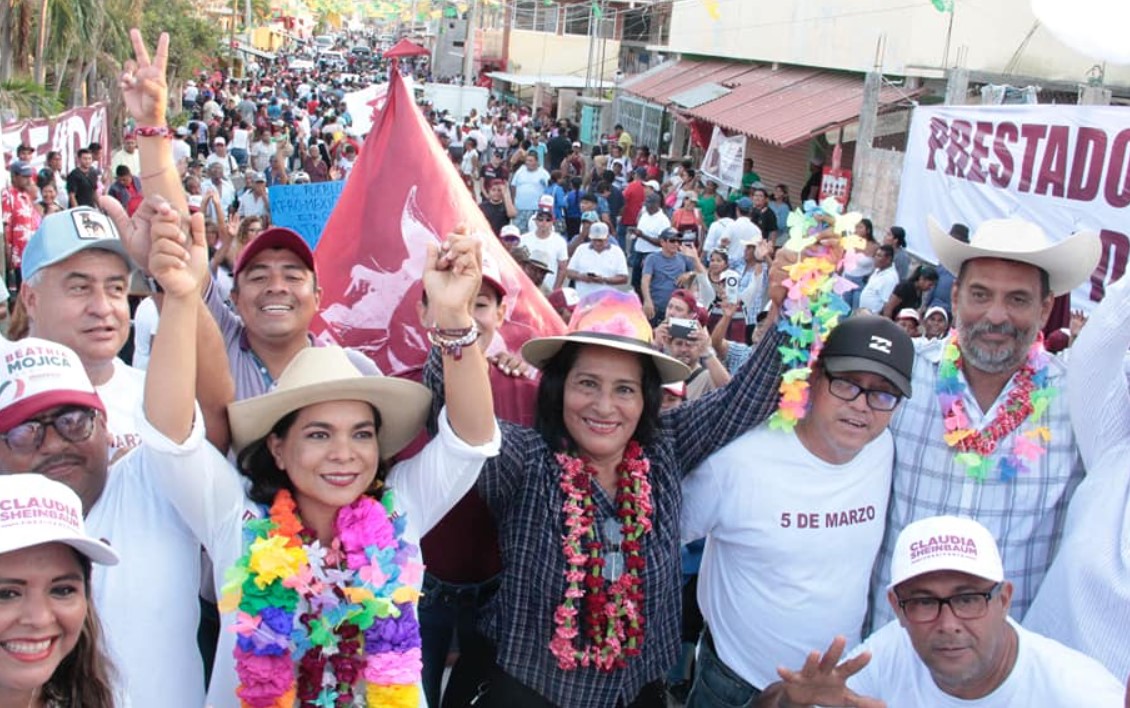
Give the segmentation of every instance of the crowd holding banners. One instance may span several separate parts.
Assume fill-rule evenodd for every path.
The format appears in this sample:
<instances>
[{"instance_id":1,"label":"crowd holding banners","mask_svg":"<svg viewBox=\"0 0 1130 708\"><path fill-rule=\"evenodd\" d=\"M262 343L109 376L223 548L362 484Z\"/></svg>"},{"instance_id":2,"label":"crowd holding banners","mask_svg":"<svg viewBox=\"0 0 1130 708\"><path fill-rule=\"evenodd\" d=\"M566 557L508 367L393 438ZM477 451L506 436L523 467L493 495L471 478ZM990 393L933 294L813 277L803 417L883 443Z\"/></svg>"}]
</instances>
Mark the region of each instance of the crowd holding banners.
<instances>
[{"instance_id":1,"label":"crowd holding banners","mask_svg":"<svg viewBox=\"0 0 1130 708\"><path fill-rule=\"evenodd\" d=\"M474 239L458 232L440 241L460 213L482 231L481 215L462 191L446 191L456 173L446 160L424 160L430 178L417 183L400 174L391 209L363 197L395 153L389 142L436 152L393 82L382 135L371 135L343 195L342 226L380 210L410 265L394 275L410 286L365 299L388 265L358 266L357 250L343 255L343 240L312 253L298 235L279 228L253 239L233 260L238 299L251 306L249 327L286 344L228 411L244 477L202 439L205 419L192 401L202 380L235 398L222 340L199 295L209 287L203 214L186 223L177 213L189 211L164 126L164 42L152 62L135 36L137 59L123 74L124 95L138 127L142 189L149 195L131 220L118 202L98 221L80 210L55 215L76 231L118 228L123 245L116 249L91 238L93 249L50 248L45 262L92 251L124 263L128 254L165 288L143 406L137 407L142 444L106 472L107 408L63 344L33 338L12 346L1 461L13 472L82 467L77 480L92 532L110 532L125 567L167 571L143 605L122 573L97 569L90 594L106 615L110 656L128 655L119 684L140 705L153 705L157 682L185 689L169 700L202 701L191 634L197 582L228 590L226 623L209 701L215 705L425 705L419 684L426 661L415 620L423 559L414 547L422 534L473 485L498 520L502 572L479 625L492 644L476 705L666 706L663 678L677 655L681 479L701 461L698 480L736 474L735 485L751 455L707 455L744 433L782 435L780 411L808 412L794 420L797 439L827 450L849 423L851 449L878 432L880 415L900 392L902 374L867 368L868 358L906 350L902 333L870 317L827 325L814 348L794 315L824 307L799 284L804 259L784 284L790 300L800 293L813 298L808 309L786 308L781 330L769 329L732 383L660 415L658 384L684 382L688 371L656 350L639 302L615 290L590 292L577 306L565 335L497 338L544 371L532 428L501 423L501 445L488 401L486 353L495 342L477 342L504 321L508 297L538 312L543 300L515 270L489 275ZM1105 632L1076 632L1054 622L1049 633L1126 672L1117 608L1110 618L1075 606L1075 587L1099 608L1116 605L1126 583L1109 565L1119 548L1106 545L1102 554L1085 552L1104 518L1119 529L1126 508L1099 475L1084 479L1067 413L1069 401L1077 432L1083 414L1062 383L1066 366L1049 358L1034 333L1053 293L1071 288L1098 259L1094 234L1081 234L1052 248L1030 222L986 221L964 246L935 228L935 250L954 277L955 332L923 340L911 379L918 395L898 406L890 425L894 464L871 466L894 477L887 515L875 503L828 516L806 509L782 511L773 532L887 526L871 594L873 612L898 615L905 628L876 626L873 667L860 655L837 667L843 639L765 697L786 704L870 705L869 694L901 704L987 698L987 705L1032 691L1062 706L1064 673L1095 688L1096 703L1113 701L1119 685L1093 661L1068 652L1016 625L1033 595L1049 594L1044 619L1068 602L1082 624L1104 622ZM317 270L349 280L335 305L414 309L408 289L422 279L425 299L418 330L404 326L431 341L425 382L450 408L436 410L438 435L418 454L390 469L385 458L423 424L428 393L413 385L362 373L334 346L313 346L307 329L318 321ZM931 555L903 539L925 527L935 536L976 538L975 564L906 574L906 558ZM713 630L703 641L694 699L716 704L706 692L717 677L744 664ZM122 627L166 626L177 655L157 668L150 646ZM785 389L797 383L797 369L780 378L778 358L808 357L810 379L799 407ZM818 622L804 601L791 609L806 617L816 639L859 621ZM1110 390L1103 407L1116 440L1123 390ZM834 560L865 576L872 552L841 553ZM1093 439L1078 444L1084 460L1116 454ZM218 570L212 575L191 558L202 543ZM1035 594L1065 525L1064 551ZM426 461L453 451L460 462L441 470ZM994 499L1009 497L1012 519L1002 524ZM783 249L772 272L779 279L794 243ZM877 348L845 355L835 333L855 347ZM850 421L825 414L834 408L855 413ZM766 297L779 304L786 293L768 286ZM618 142L620 175L632 173ZM264 298L250 296L262 272ZM1078 483L1082 508L1067 504ZM976 665L970 679L951 665ZM1101 327L1121 325L1100 310ZM403 373L411 359L386 360ZM500 244L488 238L483 248L501 254ZM732 562L718 565L731 583Z\"/></svg>"}]
</instances>

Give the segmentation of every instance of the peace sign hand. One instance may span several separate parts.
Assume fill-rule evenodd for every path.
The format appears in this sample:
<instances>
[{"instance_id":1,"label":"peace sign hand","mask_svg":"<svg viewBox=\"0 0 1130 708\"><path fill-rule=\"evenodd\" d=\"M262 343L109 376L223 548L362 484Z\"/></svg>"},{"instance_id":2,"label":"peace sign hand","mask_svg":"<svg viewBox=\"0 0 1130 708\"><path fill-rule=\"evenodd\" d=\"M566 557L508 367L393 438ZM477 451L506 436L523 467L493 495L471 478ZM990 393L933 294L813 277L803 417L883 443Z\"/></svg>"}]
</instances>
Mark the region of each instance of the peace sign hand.
<instances>
[{"instance_id":1,"label":"peace sign hand","mask_svg":"<svg viewBox=\"0 0 1130 708\"><path fill-rule=\"evenodd\" d=\"M130 37L134 48L135 60L126 60L120 80L120 85L127 111L139 126L164 127L166 110L168 102L168 89L166 80L169 40L168 33L161 33L152 60L139 30L135 28L130 30Z\"/></svg>"}]
</instances>

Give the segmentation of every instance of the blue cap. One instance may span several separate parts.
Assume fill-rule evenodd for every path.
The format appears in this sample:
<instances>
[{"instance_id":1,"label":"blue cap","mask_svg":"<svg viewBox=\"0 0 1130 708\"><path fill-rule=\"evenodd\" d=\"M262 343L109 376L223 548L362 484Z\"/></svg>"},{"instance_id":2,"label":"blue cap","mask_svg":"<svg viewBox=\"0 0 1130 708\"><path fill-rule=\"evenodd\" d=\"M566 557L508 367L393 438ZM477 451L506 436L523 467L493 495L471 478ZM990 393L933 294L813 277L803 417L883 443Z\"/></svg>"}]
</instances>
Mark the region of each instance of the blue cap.
<instances>
[{"instance_id":1,"label":"blue cap","mask_svg":"<svg viewBox=\"0 0 1130 708\"><path fill-rule=\"evenodd\" d=\"M743 197L738 200L736 204L737 208L747 212L753 208L753 203L751 199L747 197Z\"/></svg>"},{"instance_id":2,"label":"blue cap","mask_svg":"<svg viewBox=\"0 0 1130 708\"><path fill-rule=\"evenodd\" d=\"M39 270L63 261L79 252L92 248L109 251L121 256L128 266L132 267L129 256L112 221L99 211L89 207L78 207L45 216L37 230L29 240L24 251L21 267L22 280L29 281Z\"/></svg>"},{"instance_id":3,"label":"blue cap","mask_svg":"<svg viewBox=\"0 0 1130 708\"><path fill-rule=\"evenodd\" d=\"M16 176L30 177L34 175L35 171L31 164L18 160L14 160L10 162L8 169L11 175Z\"/></svg>"}]
</instances>

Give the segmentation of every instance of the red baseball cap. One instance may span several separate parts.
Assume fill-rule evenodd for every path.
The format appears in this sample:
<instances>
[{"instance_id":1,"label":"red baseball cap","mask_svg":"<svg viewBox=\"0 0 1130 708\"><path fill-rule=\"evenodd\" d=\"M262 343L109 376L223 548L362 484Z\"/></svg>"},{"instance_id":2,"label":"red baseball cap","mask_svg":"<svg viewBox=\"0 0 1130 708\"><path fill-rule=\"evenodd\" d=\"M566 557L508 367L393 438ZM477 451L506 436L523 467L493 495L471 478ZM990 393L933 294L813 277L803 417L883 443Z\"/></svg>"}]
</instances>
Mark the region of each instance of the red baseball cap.
<instances>
[{"instance_id":1,"label":"red baseball cap","mask_svg":"<svg viewBox=\"0 0 1130 708\"><path fill-rule=\"evenodd\" d=\"M285 227L272 227L263 231L241 251L235 266L233 277L238 277L239 273L261 252L268 249L284 249L296 254L311 271L315 271L314 255L308 244L297 232Z\"/></svg>"}]
</instances>

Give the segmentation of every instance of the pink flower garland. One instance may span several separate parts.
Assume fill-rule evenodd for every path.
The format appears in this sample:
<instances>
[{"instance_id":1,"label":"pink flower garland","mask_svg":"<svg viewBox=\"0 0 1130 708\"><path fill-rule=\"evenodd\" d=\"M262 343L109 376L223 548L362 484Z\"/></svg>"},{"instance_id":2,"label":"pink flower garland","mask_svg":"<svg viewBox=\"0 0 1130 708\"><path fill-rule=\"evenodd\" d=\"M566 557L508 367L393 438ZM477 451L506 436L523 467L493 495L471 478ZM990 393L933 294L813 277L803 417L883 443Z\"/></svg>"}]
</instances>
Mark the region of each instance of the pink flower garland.
<instances>
[{"instance_id":1,"label":"pink flower garland","mask_svg":"<svg viewBox=\"0 0 1130 708\"><path fill-rule=\"evenodd\" d=\"M648 477L650 465L638 443L631 440L617 469L616 507L621 521L622 538L621 545L625 567L620 577L606 587L603 571L605 560L602 556L603 545L595 531L595 504L592 498L592 483L597 473L586 460L559 452L556 458L562 469L560 485L566 497L563 506L566 532L561 545L566 564L564 574L567 585L563 600L554 613L555 633L549 647L563 671L592 666L605 672L625 667L627 658L640 654L645 621L641 611L644 599L641 576L646 564L641 552L641 537L652 530L651 486ZM582 630L578 619L580 602L585 608L585 637L589 643L578 650L575 643Z\"/></svg>"}]
</instances>

